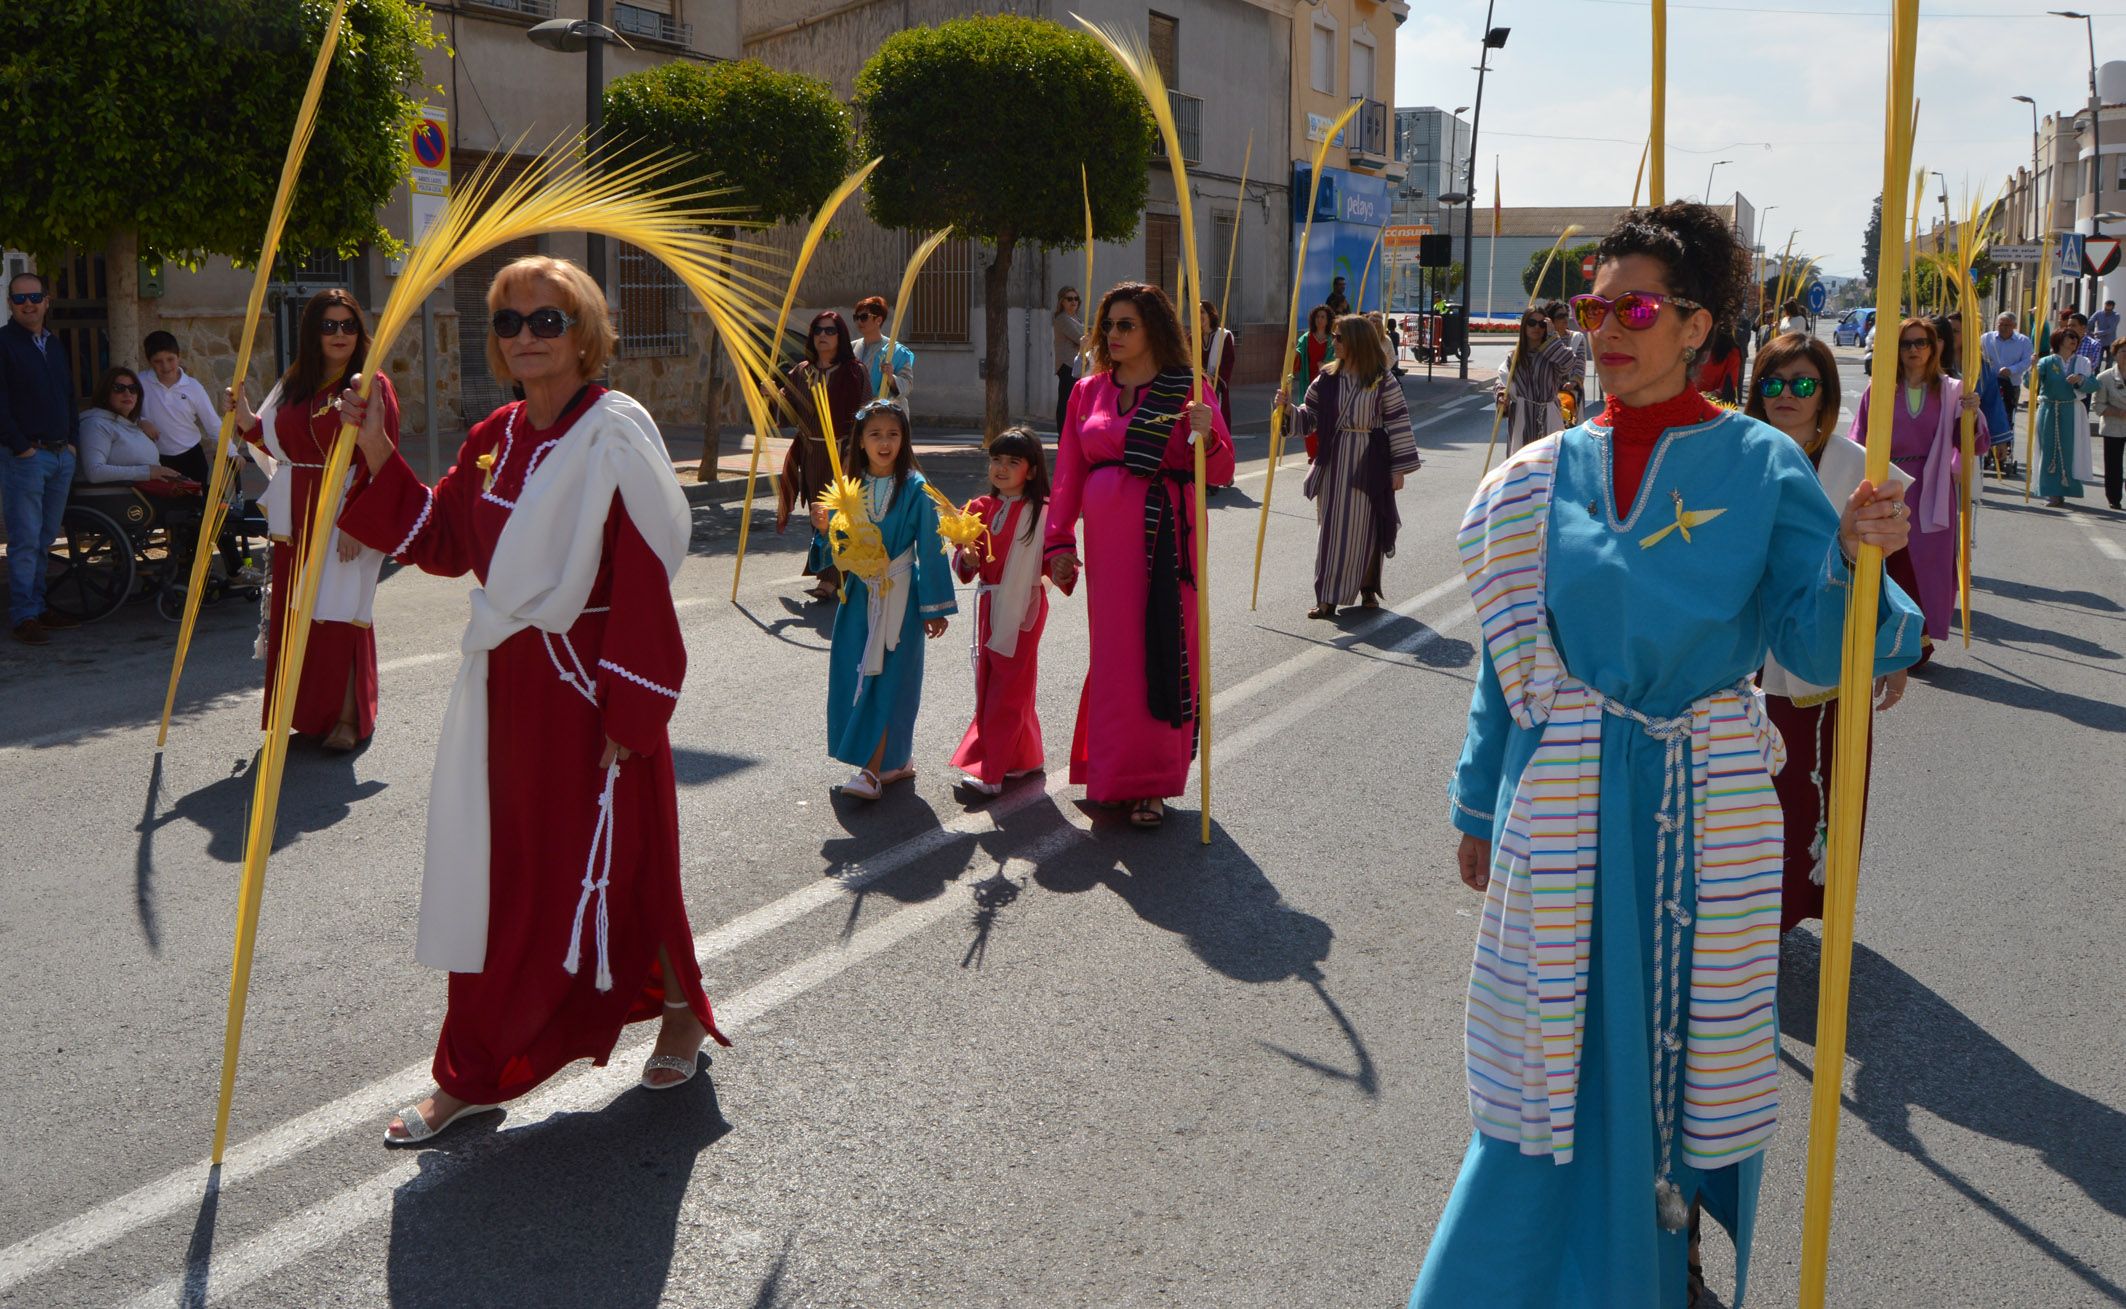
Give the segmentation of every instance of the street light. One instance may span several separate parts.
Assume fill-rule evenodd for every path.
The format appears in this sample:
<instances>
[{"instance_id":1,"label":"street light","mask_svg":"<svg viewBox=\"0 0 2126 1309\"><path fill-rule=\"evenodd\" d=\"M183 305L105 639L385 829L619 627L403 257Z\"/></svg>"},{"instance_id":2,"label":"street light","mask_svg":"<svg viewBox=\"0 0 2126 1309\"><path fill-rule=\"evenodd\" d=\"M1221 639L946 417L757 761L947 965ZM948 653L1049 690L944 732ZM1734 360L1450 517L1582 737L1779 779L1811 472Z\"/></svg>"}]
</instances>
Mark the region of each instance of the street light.
<instances>
[{"instance_id":1,"label":"street light","mask_svg":"<svg viewBox=\"0 0 2126 1309\"><path fill-rule=\"evenodd\" d=\"M1488 0L1479 65L1475 67L1479 74L1463 202L1464 212L1464 274L1462 290L1465 329L1464 349L1460 365L1459 380L1468 381L1470 351L1468 342L1471 313L1470 301L1473 264L1473 204L1475 188L1476 149L1481 116L1484 83L1490 51L1505 47L1511 28L1491 26L1495 0Z\"/></svg>"},{"instance_id":2,"label":"street light","mask_svg":"<svg viewBox=\"0 0 2126 1309\"><path fill-rule=\"evenodd\" d=\"M627 42L602 22L605 0L588 0L588 17L582 20L556 19L540 22L527 30L527 38L542 48L562 53L587 52L586 79L586 142L595 143L602 121L602 95L604 80L604 46L609 41ZM606 278L605 242L602 235L588 234L586 238L586 265L590 277L603 290Z\"/></svg>"},{"instance_id":3,"label":"street light","mask_svg":"<svg viewBox=\"0 0 2126 1309\"><path fill-rule=\"evenodd\" d=\"M1711 189L1714 175L1718 167L1733 162L1732 160L1719 160L1713 162L1708 171L1708 178L1704 194L1704 202L1709 206L1712 202L1712 193Z\"/></svg>"},{"instance_id":4,"label":"street light","mask_svg":"<svg viewBox=\"0 0 2126 1309\"><path fill-rule=\"evenodd\" d=\"M2092 212L2102 208L2103 164L2101 153L2100 101L2098 89L2092 15L2078 11L2047 11L2052 15L2085 22L2089 54L2089 99L2092 148ZM2100 292L2097 278L2091 276L2088 280L2089 312L2095 312Z\"/></svg>"},{"instance_id":5,"label":"street light","mask_svg":"<svg viewBox=\"0 0 2126 1309\"><path fill-rule=\"evenodd\" d=\"M2050 222L2041 223L2038 201L2039 163L2039 117L2035 99L2026 95L2016 95L2010 98L2029 106L2032 119L2032 163L2029 186L2030 231L2025 235L2031 240L2043 242L2042 231ZM2036 266L2030 276L2032 296L2032 329L2050 306L2040 301L2040 296L2050 299L2038 288L2045 287L2049 279L2049 270Z\"/></svg>"}]
</instances>

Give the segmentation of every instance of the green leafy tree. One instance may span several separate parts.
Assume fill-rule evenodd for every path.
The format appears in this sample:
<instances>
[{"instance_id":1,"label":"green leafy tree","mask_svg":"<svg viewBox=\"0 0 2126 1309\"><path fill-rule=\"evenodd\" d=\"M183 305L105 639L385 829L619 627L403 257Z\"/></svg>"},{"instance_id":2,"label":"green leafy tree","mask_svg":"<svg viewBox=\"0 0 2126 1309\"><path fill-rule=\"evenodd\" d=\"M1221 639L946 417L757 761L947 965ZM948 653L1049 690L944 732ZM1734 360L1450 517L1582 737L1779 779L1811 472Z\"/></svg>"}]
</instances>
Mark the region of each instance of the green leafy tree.
<instances>
[{"instance_id":1,"label":"green leafy tree","mask_svg":"<svg viewBox=\"0 0 2126 1309\"><path fill-rule=\"evenodd\" d=\"M1524 288L1533 299L1563 299L1586 292L1590 284L1581 274L1582 259L1596 252L1600 244L1597 240L1585 242L1560 250L1552 261L1540 288L1535 283L1550 252L1547 248L1532 254L1522 273L1521 280Z\"/></svg>"},{"instance_id":2,"label":"green leafy tree","mask_svg":"<svg viewBox=\"0 0 2126 1309\"><path fill-rule=\"evenodd\" d=\"M1874 200L1869 221L1864 232L1864 246L1862 260L1864 278L1871 286L1876 283L1882 231L1882 198L1880 193Z\"/></svg>"},{"instance_id":3,"label":"green leafy tree","mask_svg":"<svg viewBox=\"0 0 2126 1309\"><path fill-rule=\"evenodd\" d=\"M128 358L140 342L137 267L141 257L193 265L212 254L255 263L289 137L331 6L318 0L10 0L0 7L0 116L18 172L0 191L0 241L50 260L77 248L105 253L112 352ZM406 131L417 111L421 51L437 43L426 9L410 0L356 0L349 6L283 240L284 256L326 250L350 255L366 242L396 249L377 212L407 174Z\"/></svg>"},{"instance_id":4,"label":"green leafy tree","mask_svg":"<svg viewBox=\"0 0 2126 1309\"><path fill-rule=\"evenodd\" d=\"M1044 20L994 14L901 31L882 43L855 80L864 154L884 157L867 186L867 211L884 227L929 230L947 227L990 244L992 255L984 267L986 429L992 436L1008 422L1009 338L1006 328L1008 274L1021 241L1046 249L1078 247L1085 238L1079 164L1087 169L1096 239L1119 242L1134 235L1146 198L1154 122L1138 88L1095 38Z\"/></svg>"},{"instance_id":5,"label":"green leafy tree","mask_svg":"<svg viewBox=\"0 0 2126 1309\"><path fill-rule=\"evenodd\" d=\"M729 188L730 194L717 202L740 206L750 218L770 224L807 222L853 166L852 115L824 81L771 68L754 59L705 65L676 61L614 79L604 90L602 133L620 163L663 151L680 161L669 177L674 183ZM722 412L722 356L711 327L703 456L696 479L715 480Z\"/></svg>"}]
</instances>

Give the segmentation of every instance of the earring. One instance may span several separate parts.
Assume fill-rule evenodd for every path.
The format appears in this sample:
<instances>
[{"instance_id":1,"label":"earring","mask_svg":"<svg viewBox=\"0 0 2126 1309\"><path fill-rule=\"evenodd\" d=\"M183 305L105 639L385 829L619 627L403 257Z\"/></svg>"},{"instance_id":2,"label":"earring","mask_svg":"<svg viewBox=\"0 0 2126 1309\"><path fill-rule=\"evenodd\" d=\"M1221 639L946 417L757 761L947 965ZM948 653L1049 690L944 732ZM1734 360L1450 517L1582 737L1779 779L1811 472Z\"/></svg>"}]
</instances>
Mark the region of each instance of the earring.
<instances>
[{"instance_id":1,"label":"earring","mask_svg":"<svg viewBox=\"0 0 2126 1309\"><path fill-rule=\"evenodd\" d=\"M1700 354L1697 346L1686 346L1681 354L1686 365L1693 365Z\"/></svg>"}]
</instances>

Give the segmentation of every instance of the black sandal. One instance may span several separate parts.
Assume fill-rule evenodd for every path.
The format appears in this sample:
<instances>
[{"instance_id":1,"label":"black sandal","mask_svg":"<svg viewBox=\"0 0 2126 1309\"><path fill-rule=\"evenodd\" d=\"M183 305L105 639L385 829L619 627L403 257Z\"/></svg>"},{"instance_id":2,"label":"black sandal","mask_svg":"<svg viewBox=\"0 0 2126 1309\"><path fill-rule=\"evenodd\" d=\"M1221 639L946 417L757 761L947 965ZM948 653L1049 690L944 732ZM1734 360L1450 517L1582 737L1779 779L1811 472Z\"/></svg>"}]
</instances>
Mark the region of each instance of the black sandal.
<instances>
[{"instance_id":1,"label":"black sandal","mask_svg":"<svg viewBox=\"0 0 2126 1309\"><path fill-rule=\"evenodd\" d=\"M1163 803L1156 799L1139 799L1130 806L1129 822L1136 827L1148 829L1159 827L1163 822Z\"/></svg>"},{"instance_id":2,"label":"black sandal","mask_svg":"<svg viewBox=\"0 0 2126 1309\"><path fill-rule=\"evenodd\" d=\"M1359 608L1369 610L1378 610L1381 606L1379 592L1362 592Z\"/></svg>"},{"instance_id":3,"label":"black sandal","mask_svg":"<svg viewBox=\"0 0 2126 1309\"><path fill-rule=\"evenodd\" d=\"M1317 620L1328 620L1333 619L1336 613L1336 606L1332 604L1318 604L1308 611L1307 618Z\"/></svg>"}]
</instances>

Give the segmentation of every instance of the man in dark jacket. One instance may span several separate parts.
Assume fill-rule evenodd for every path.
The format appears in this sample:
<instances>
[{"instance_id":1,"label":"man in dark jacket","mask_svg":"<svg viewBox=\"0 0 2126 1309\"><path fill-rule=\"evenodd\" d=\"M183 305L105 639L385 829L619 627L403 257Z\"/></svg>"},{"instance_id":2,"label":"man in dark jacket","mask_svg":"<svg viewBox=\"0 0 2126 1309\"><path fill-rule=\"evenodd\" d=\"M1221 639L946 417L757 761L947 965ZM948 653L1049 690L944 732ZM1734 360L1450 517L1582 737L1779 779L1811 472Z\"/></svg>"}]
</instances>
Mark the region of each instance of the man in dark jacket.
<instances>
[{"instance_id":1,"label":"man in dark jacket","mask_svg":"<svg viewBox=\"0 0 2126 1309\"><path fill-rule=\"evenodd\" d=\"M37 273L21 273L8 285L9 319L0 329L0 454L0 503L8 538L9 627L14 638L28 644L45 644L48 629L76 626L75 619L45 609L46 557L58 535L75 464L76 413L70 367L63 343L44 327L50 304L47 285Z\"/></svg>"}]
</instances>

